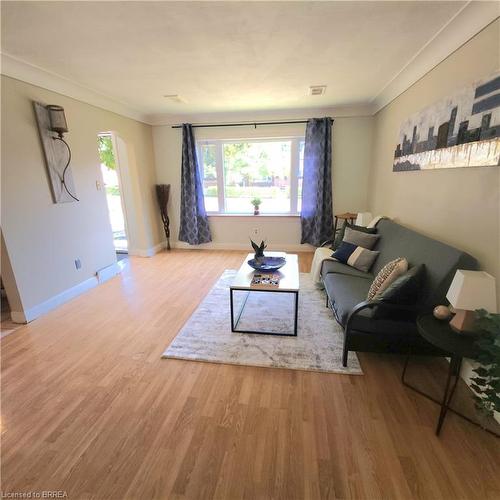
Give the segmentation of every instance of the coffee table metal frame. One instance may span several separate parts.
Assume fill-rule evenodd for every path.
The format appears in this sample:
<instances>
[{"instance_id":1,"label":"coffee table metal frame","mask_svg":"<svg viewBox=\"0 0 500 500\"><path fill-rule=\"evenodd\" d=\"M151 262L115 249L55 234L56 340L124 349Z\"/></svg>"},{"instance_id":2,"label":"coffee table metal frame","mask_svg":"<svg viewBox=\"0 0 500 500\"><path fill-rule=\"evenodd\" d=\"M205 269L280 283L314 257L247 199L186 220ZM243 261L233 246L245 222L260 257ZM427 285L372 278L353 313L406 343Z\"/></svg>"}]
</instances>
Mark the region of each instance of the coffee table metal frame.
<instances>
[{"instance_id":1,"label":"coffee table metal frame","mask_svg":"<svg viewBox=\"0 0 500 500\"><path fill-rule=\"evenodd\" d=\"M281 274L279 286L253 286L251 283L255 270L248 265L248 260L252 258L254 254L248 254L237 273L230 287L231 332L283 336L297 336L298 323L299 277L298 260L298 256L294 254L286 254L282 252L265 252L269 256L282 256L286 258L286 264L277 272ZM293 322L293 332L289 333L281 333L270 331L238 329L238 325L248 300L250 294L255 292L282 293L292 294L294 299ZM237 312L235 312L234 291L247 292L241 306Z\"/></svg>"},{"instance_id":2,"label":"coffee table metal frame","mask_svg":"<svg viewBox=\"0 0 500 500\"><path fill-rule=\"evenodd\" d=\"M249 290L230 286L230 300L231 322L231 331L239 333L258 334L282 336L297 336L298 314L298 306L299 290L293 291L274 289L255 289ZM294 322L293 333L280 333L267 331L247 330L238 330L237 327L249 296L250 293L256 293L260 292L277 293L285 293L294 295ZM247 294L242 304L235 320L234 311L234 300L233 295L234 291L246 291Z\"/></svg>"}]
</instances>

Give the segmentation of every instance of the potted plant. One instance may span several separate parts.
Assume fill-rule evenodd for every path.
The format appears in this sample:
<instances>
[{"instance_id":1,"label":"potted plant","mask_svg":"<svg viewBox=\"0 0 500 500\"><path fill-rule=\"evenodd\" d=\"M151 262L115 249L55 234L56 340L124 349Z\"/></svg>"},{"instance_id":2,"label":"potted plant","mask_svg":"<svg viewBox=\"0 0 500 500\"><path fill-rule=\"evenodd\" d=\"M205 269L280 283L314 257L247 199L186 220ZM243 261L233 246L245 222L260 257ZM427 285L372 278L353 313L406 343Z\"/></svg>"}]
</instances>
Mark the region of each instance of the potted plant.
<instances>
[{"instance_id":1,"label":"potted plant","mask_svg":"<svg viewBox=\"0 0 500 500\"><path fill-rule=\"evenodd\" d=\"M261 203L261 199L258 197L254 197L251 201L251 203L254 207L254 215L259 215L259 207Z\"/></svg>"},{"instance_id":2,"label":"potted plant","mask_svg":"<svg viewBox=\"0 0 500 500\"><path fill-rule=\"evenodd\" d=\"M475 375L471 380L471 386L475 393L476 408L487 416L491 416L496 412L500 412L500 314L491 314L484 310L477 310L476 328L478 332L478 337L476 344L480 350L476 360L481 364L473 370Z\"/></svg>"}]
</instances>

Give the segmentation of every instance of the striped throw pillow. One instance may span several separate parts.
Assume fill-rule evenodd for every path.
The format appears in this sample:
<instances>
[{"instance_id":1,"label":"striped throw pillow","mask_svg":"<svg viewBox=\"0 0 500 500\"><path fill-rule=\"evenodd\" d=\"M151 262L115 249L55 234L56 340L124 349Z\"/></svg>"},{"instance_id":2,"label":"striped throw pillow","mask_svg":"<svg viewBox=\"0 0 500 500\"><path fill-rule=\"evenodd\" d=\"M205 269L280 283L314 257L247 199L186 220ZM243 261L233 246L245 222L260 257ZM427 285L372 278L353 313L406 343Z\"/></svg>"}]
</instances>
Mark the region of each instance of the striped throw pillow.
<instances>
[{"instance_id":1,"label":"striped throw pillow","mask_svg":"<svg viewBox=\"0 0 500 500\"><path fill-rule=\"evenodd\" d=\"M401 257L386 264L378 273L369 289L367 300L375 299L377 295L381 293L395 281L399 277L406 273L408 269L408 261L404 258Z\"/></svg>"},{"instance_id":2,"label":"striped throw pillow","mask_svg":"<svg viewBox=\"0 0 500 500\"><path fill-rule=\"evenodd\" d=\"M340 246L331 256L339 261L364 272L368 272L376 258L378 257L379 253L378 251L372 251L362 247L343 241Z\"/></svg>"}]
</instances>

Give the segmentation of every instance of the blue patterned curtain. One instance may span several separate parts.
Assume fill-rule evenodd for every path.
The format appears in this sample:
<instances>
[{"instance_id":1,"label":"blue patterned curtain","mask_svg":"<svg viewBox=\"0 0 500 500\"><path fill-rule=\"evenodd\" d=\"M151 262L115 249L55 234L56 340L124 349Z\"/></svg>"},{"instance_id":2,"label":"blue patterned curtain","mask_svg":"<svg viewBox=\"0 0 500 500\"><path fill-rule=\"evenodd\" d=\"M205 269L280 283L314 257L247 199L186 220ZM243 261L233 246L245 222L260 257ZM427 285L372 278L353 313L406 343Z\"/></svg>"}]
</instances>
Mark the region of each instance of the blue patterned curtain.
<instances>
[{"instance_id":1,"label":"blue patterned curtain","mask_svg":"<svg viewBox=\"0 0 500 500\"><path fill-rule=\"evenodd\" d=\"M332 126L330 118L316 118L308 120L306 129L304 153L304 163L302 197L301 224L302 233L301 242L319 246L325 241L333 238L332 180L331 160L332 156L331 146L332 136Z\"/></svg>"},{"instance_id":2,"label":"blue patterned curtain","mask_svg":"<svg viewBox=\"0 0 500 500\"><path fill-rule=\"evenodd\" d=\"M179 240L194 245L211 242L211 234L205 209L201 174L198 164L194 136L191 124L182 124L182 157L181 180L181 199Z\"/></svg>"}]
</instances>

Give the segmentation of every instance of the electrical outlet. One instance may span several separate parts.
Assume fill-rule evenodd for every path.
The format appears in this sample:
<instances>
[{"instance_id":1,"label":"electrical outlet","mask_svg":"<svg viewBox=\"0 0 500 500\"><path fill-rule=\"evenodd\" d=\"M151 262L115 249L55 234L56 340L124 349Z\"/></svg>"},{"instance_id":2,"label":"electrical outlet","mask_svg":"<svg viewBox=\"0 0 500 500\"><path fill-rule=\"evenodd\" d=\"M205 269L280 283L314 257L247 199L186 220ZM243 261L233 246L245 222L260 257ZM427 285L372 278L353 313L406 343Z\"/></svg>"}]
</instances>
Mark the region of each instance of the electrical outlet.
<instances>
[{"instance_id":1,"label":"electrical outlet","mask_svg":"<svg viewBox=\"0 0 500 500\"><path fill-rule=\"evenodd\" d=\"M81 269L81 262L79 258L77 258L77 260L76 258L74 262L75 264L75 268L78 269L76 270Z\"/></svg>"},{"instance_id":2,"label":"electrical outlet","mask_svg":"<svg viewBox=\"0 0 500 500\"><path fill-rule=\"evenodd\" d=\"M256 237L259 233L259 232L258 228L255 228L253 229L253 233Z\"/></svg>"}]
</instances>

